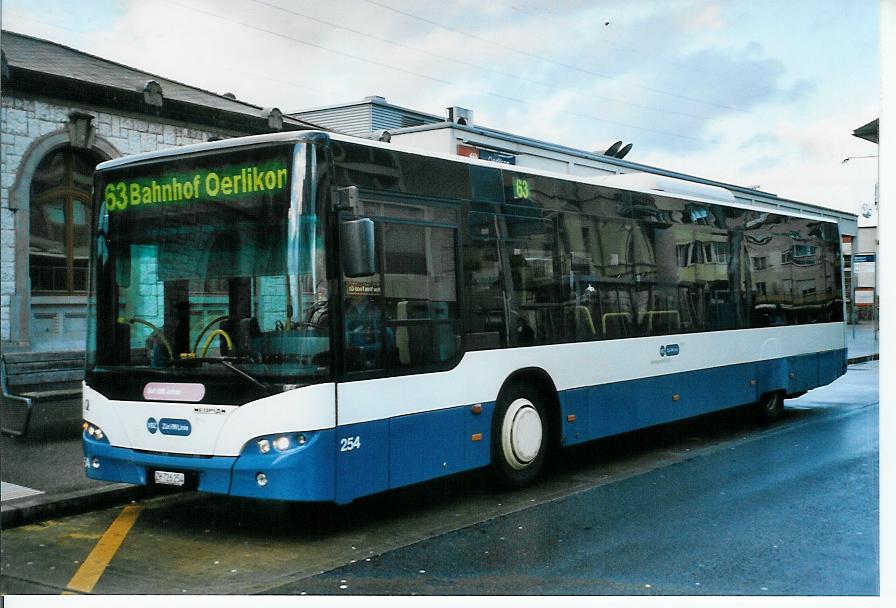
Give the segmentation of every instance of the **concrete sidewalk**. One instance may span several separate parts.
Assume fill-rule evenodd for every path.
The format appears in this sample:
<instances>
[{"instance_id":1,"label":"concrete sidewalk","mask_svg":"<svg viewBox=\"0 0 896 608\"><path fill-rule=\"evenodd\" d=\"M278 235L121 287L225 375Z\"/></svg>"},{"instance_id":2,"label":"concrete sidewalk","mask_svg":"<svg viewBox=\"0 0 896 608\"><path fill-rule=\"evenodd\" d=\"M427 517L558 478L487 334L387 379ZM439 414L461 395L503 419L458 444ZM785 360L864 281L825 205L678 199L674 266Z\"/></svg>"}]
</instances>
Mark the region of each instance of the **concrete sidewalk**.
<instances>
[{"instance_id":1,"label":"concrete sidewalk","mask_svg":"<svg viewBox=\"0 0 896 608\"><path fill-rule=\"evenodd\" d=\"M876 336L873 322L869 322L847 327L847 337L848 355L851 363L858 359L870 359L877 358L880 349L879 338L879 331Z\"/></svg>"},{"instance_id":2,"label":"concrete sidewalk","mask_svg":"<svg viewBox=\"0 0 896 608\"><path fill-rule=\"evenodd\" d=\"M64 437L39 435L22 439L0 436L0 453L2 457L0 464L0 528L7 528L130 501L147 495L147 487L105 482L88 479L84 472L80 433L67 432Z\"/></svg>"},{"instance_id":3,"label":"concrete sidewalk","mask_svg":"<svg viewBox=\"0 0 896 608\"><path fill-rule=\"evenodd\" d=\"M158 491L142 486L89 480L85 474L79 426L73 425L69 428L59 428L51 423L37 424L22 440L0 435L0 477L2 484L0 491L0 528L7 528L77 513L134 500ZM847 328L847 339L850 364L877 358L880 344L875 338L873 325L869 323Z\"/></svg>"}]
</instances>

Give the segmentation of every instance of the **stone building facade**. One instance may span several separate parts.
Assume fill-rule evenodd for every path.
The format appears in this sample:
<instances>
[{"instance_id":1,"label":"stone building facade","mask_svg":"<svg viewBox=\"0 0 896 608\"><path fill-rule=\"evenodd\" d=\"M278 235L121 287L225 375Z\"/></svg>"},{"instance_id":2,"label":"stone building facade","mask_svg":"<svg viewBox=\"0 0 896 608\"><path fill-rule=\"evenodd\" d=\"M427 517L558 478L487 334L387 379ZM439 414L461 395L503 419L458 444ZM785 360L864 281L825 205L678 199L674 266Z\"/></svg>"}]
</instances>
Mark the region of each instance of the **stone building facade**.
<instances>
[{"instance_id":1,"label":"stone building facade","mask_svg":"<svg viewBox=\"0 0 896 608\"><path fill-rule=\"evenodd\" d=\"M2 47L2 94L0 98L0 327L0 347L5 351L60 351L83 350L86 335L87 263L90 228L94 211L91 195L93 169L97 163L116 157L242 135L307 128L306 123L284 116L275 108L262 108L236 100L232 94L219 95L155 76L47 41L4 31L0 40Z\"/></svg>"}]
</instances>

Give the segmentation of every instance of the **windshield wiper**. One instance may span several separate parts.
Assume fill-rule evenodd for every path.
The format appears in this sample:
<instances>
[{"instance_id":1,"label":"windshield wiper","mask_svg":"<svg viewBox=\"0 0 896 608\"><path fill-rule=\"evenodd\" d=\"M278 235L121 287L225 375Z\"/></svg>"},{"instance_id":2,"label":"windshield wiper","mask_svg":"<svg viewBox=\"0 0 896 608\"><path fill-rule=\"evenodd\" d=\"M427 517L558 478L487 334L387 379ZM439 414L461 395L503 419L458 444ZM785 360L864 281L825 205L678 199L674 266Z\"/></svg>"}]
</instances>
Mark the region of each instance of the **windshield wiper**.
<instances>
[{"instance_id":1,"label":"windshield wiper","mask_svg":"<svg viewBox=\"0 0 896 608\"><path fill-rule=\"evenodd\" d=\"M218 363L262 389L266 395L270 393L268 386L263 383L248 373L234 365L233 361L240 361L239 357L197 357L193 358L176 360L175 365L181 364L182 365L195 362L202 363Z\"/></svg>"}]
</instances>

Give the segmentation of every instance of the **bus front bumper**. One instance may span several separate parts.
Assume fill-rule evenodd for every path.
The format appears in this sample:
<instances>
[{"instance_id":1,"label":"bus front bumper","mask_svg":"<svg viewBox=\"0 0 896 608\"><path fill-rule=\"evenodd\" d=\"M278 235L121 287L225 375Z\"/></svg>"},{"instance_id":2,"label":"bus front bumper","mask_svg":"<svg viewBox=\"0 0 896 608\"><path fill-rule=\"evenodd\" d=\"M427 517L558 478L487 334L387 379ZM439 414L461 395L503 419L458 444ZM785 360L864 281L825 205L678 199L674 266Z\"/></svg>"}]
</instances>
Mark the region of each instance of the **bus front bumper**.
<instances>
[{"instance_id":1,"label":"bus front bumper","mask_svg":"<svg viewBox=\"0 0 896 608\"><path fill-rule=\"evenodd\" d=\"M91 479L145 485L156 485L156 471L184 474L184 488L214 493L253 498L298 501L332 501L335 497L334 430L305 433L307 443L282 451L274 450L261 454L254 440L247 443L240 456L202 456L163 454L112 446L108 443L96 440L84 434L83 443L86 476Z\"/></svg>"}]
</instances>

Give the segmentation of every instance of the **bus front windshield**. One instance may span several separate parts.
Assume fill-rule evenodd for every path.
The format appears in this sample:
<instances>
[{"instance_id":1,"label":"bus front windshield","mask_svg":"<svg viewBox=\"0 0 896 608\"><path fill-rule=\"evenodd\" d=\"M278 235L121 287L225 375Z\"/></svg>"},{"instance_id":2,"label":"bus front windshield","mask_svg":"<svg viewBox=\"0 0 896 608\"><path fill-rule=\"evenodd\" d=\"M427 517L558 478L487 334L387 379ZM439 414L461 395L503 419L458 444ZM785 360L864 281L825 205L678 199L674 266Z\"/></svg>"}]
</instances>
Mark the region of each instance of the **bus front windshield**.
<instances>
[{"instance_id":1,"label":"bus front windshield","mask_svg":"<svg viewBox=\"0 0 896 608\"><path fill-rule=\"evenodd\" d=\"M322 227L316 214L314 148L308 144L254 148L196 156L187 156L100 172L97 187L100 210L95 241L88 355L90 373L124 371L141 383L147 374L154 379L168 375L175 379L242 375L246 382L291 384L312 382L329 377L330 341Z\"/></svg>"}]
</instances>

